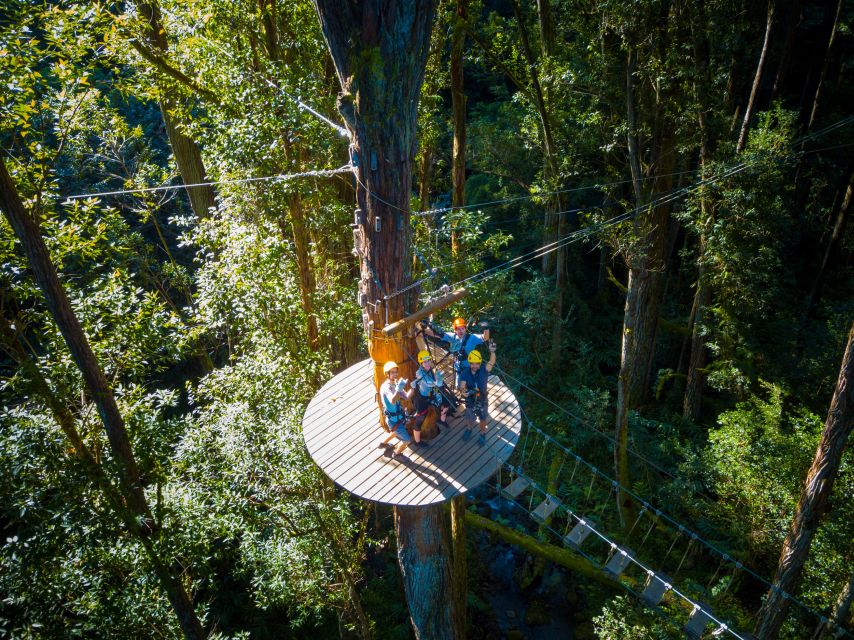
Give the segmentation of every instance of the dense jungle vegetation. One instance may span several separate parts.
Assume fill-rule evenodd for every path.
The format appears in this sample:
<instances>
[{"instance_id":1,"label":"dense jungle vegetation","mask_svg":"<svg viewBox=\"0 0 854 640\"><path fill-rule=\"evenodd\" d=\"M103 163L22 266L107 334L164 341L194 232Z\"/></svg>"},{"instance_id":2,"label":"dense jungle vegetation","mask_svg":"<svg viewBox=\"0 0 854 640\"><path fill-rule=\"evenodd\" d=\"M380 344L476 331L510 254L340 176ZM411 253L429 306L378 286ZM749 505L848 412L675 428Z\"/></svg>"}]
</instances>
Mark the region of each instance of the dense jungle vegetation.
<instances>
[{"instance_id":1,"label":"dense jungle vegetation","mask_svg":"<svg viewBox=\"0 0 854 640\"><path fill-rule=\"evenodd\" d=\"M313 4L306 0L133 0L117 3L5 0L0 8L0 369L0 638L413 638L396 562L391 510L337 491L304 450L300 422L307 403L331 375L367 357L351 228L356 190L338 97L341 87ZM470 295L435 319L446 326L453 314L490 324L500 364L532 424L648 502L649 510L543 440L526 467L565 502L593 514L614 539L625 542L733 628L767 638L851 637L854 570L854 458L845 445L854 421L850 356L854 314L854 228L848 223L854 191L854 6L841 0L537 0L440 0L436 12L420 101L411 198L412 276L424 294L465 281ZM561 547L561 537L495 497L494 483L468 496L468 638L546 638L549 621L561 621L569 638L680 638L689 611L674 597L652 611L578 553L565 563L547 552ZM802 544L800 561L780 564L788 535ZM797 505L814 498L821 502L808 522ZM497 578L498 558L510 557L507 584ZM828 475L805 484L811 465ZM651 515L660 508L686 529Z\"/></svg>"}]
</instances>

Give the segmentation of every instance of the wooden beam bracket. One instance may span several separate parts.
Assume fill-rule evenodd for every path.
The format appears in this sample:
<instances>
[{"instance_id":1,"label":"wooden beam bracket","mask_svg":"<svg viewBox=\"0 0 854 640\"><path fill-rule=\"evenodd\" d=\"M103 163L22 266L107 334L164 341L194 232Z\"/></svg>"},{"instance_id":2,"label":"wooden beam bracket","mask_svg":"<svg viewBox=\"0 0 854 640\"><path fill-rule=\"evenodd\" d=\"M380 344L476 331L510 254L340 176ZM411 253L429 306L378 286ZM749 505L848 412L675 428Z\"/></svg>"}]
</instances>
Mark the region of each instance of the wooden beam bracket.
<instances>
[{"instance_id":1,"label":"wooden beam bracket","mask_svg":"<svg viewBox=\"0 0 854 640\"><path fill-rule=\"evenodd\" d=\"M465 288L460 288L427 305L421 309L395 322L386 325L382 330L383 334L389 336L409 328L421 320L463 298L467 292Z\"/></svg>"}]
</instances>

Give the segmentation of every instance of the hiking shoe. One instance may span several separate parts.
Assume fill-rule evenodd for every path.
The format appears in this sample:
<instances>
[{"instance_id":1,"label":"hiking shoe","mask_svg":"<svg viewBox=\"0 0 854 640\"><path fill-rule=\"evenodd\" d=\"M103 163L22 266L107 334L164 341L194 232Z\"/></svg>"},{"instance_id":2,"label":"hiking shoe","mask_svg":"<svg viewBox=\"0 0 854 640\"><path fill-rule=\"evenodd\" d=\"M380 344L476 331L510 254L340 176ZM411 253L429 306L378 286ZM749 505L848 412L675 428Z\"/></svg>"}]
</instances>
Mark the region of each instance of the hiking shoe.
<instances>
[{"instance_id":1,"label":"hiking shoe","mask_svg":"<svg viewBox=\"0 0 854 640\"><path fill-rule=\"evenodd\" d=\"M443 420L438 420L436 423L437 427L442 427L440 428L445 429L449 428L449 426L447 422Z\"/></svg>"},{"instance_id":2,"label":"hiking shoe","mask_svg":"<svg viewBox=\"0 0 854 640\"><path fill-rule=\"evenodd\" d=\"M403 452L397 453L399 452L393 452L391 456L391 460L402 461L407 460L407 458Z\"/></svg>"},{"instance_id":3,"label":"hiking shoe","mask_svg":"<svg viewBox=\"0 0 854 640\"><path fill-rule=\"evenodd\" d=\"M463 441L466 442L471 438L472 433L470 428L466 428L463 433L462 438Z\"/></svg>"},{"instance_id":4,"label":"hiking shoe","mask_svg":"<svg viewBox=\"0 0 854 640\"><path fill-rule=\"evenodd\" d=\"M418 442L412 441L410 444L410 448L414 448L413 449L417 448L428 447L429 445L428 443L422 440L422 441Z\"/></svg>"},{"instance_id":5,"label":"hiking shoe","mask_svg":"<svg viewBox=\"0 0 854 640\"><path fill-rule=\"evenodd\" d=\"M483 446L487 443L486 442L485 434L481 433L478 438L478 444L479 446Z\"/></svg>"},{"instance_id":6,"label":"hiking shoe","mask_svg":"<svg viewBox=\"0 0 854 640\"><path fill-rule=\"evenodd\" d=\"M390 458L392 457L394 449L393 447L389 445L385 445L383 453L383 457Z\"/></svg>"}]
</instances>

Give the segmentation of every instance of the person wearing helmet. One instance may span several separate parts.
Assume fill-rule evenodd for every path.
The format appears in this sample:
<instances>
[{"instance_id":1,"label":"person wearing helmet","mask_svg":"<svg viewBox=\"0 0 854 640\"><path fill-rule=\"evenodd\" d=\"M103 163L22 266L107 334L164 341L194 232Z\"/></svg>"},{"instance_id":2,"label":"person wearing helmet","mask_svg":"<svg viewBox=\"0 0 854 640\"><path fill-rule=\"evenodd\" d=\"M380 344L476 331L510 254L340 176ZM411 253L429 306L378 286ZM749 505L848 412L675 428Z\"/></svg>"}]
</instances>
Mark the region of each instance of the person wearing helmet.
<instances>
[{"instance_id":1,"label":"person wearing helmet","mask_svg":"<svg viewBox=\"0 0 854 640\"><path fill-rule=\"evenodd\" d=\"M453 319L452 330L438 333L428 325L424 328L424 332L428 335L447 341L450 345L449 351L454 354L454 369L456 380L456 386L459 387L460 373L469 367L468 356L480 345L489 340L489 329L485 330L483 334L468 333L467 328L467 323L461 316Z\"/></svg>"},{"instance_id":2,"label":"person wearing helmet","mask_svg":"<svg viewBox=\"0 0 854 640\"><path fill-rule=\"evenodd\" d=\"M402 404L402 399L410 400L415 390L405 391L408 381L404 379L399 379L399 369L397 363L393 361L389 361L384 364L383 370L387 380L381 386L380 393L387 424L390 431L394 432L401 442L393 451L392 458L398 458L402 457L404 449L412 442L413 438L409 436L406 426L407 416ZM413 446L428 446L420 440L420 425L413 430L414 441Z\"/></svg>"},{"instance_id":3,"label":"person wearing helmet","mask_svg":"<svg viewBox=\"0 0 854 640\"><path fill-rule=\"evenodd\" d=\"M419 367L412 385L414 389L414 402L416 413L415 425L420 429L431 405L437 407L440 412L440 416L436 423L440 428L448 428L446 420L450 405L440 391L444 382L442 371L434 369L432 355L426 350L421 350L417 356Z\"/></svg>"},{"instance_id":4,"label":"person wearing helmet","mask_svg":"<svg viewBox=\"0 0 854 640\"><path fill-rule=\"evenodd\" d=\"M480 352L474 349L467 357L469 367L461 371L458 381L458 388L461 395L465 400L465 411L466 427L462 439L467 442L470 438L473 427L477 424L479 428L478 445L485 446L488 415L487 386L487 379L495 364L496 358L496 344L490 340L489 345L490 356L487 363L483 365L483 358Z\"/></svg>"}]
</instances>

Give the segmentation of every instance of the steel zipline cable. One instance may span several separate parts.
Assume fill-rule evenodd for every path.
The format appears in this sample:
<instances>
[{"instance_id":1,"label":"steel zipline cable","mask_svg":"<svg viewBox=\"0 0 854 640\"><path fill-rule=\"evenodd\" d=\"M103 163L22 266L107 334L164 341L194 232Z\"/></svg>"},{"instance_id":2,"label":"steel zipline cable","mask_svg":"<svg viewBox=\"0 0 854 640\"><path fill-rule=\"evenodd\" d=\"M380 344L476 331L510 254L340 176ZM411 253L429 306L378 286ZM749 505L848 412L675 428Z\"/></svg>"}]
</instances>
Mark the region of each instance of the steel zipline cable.
<instances>
[{"instance_id":1,"label":"steel zipline cable","mask_svg":"<svg viewBox=\"0 0 854 640\"><path fill-rule=\"evenodd\" d=\"M572 232L537 249L480 272L471 275L451 285L454 288L468 284L476 284L499 274L546 255L584 238L634 217L641 212L669 204L688 194L735 175L765 160L767 156L762 156L757 158L745 160L727 168L723 172L702 179L690 185L676 189L645 204L625 212L601 223ZM792 148L806 141L817 138L854 122L854 116L849 116L825 128L801 137L787 146ZM441 293L443 288L424 294L429 299ZM392 297L399 292L392 292L388 297ZM567 212L557 212L556 215Z\"/></svg>"},{"instance_id":2,"label":"steel zipline cable","mask_svg":"<svg viewBox=\"0 0 854 640\"><path fill-rule=\"evenodd\" d=\"M279 174L270 176L254 177L187 184L167 185L162 185L155 187L136 188L79 194L68 196L64 200L69 201L80 199L140 193L146 193L230 184L241 184L270 181L285 182L292 180L309 177L326 177L349 172L351 169L349 164L335 169L320 169L288 174Z\"/></svg>"}]
</instances>

